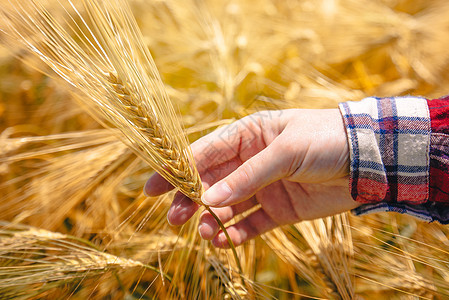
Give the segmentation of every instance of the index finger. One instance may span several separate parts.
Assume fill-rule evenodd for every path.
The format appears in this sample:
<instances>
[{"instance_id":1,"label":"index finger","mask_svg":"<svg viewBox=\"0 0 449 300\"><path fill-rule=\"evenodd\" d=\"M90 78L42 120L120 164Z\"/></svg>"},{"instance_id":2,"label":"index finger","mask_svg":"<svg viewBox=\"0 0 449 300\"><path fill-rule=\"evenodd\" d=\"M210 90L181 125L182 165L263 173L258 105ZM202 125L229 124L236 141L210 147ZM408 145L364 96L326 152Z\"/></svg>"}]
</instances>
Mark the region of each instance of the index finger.
<instances>
[{"instance_id":1,"label":"index finger","mask_svg":"<svg viewBox=\"0 0 449 300\"><path fill-rule=\"evenodd\" d=\"M147 181L144 186L144 195L152 197L161 195L173 189L174 187L158 173L154 173Z\"/></svg>"}]
</instances>

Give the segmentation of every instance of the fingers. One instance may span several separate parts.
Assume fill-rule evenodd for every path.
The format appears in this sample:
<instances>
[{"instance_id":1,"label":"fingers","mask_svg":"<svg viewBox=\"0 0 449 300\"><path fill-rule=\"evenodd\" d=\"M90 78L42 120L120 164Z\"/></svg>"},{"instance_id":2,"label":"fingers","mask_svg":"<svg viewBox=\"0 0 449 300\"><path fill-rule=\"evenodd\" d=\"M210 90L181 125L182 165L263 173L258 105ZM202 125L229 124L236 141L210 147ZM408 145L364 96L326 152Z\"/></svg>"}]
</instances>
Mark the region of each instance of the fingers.
<instances>
[{"instance_id":1,"label":"fingers","mask_svg":"<svg viewBox=\"0 0 449 300\"><path fill-rule=\"evenodd\" d=\"M240 155L241 142L245 141L251 145L246 148L256 152L264 147L261 143L262 138L260 134L261 129L256 126L253 119L245 118L234 123L217 130L199 139L191 145L192 153L196 163L196 166L201 176L206 172L215 167L233 160ZM157 196L172 190L173 186L169 183L159 174L155 173L149 178L144 187L144 193L148 196ZM253 148L253 144L258 146Z\"/></svg>"},{"instance_id":2,"label":"fingers","mask_svg":"<svg viewBox=\"0 0 449 300\"><path fill-rule=\"evenodd\" d=\"M167 218L168 222L172 225L181 225L188 221L195 213L198 210L199 206L184 195L178 191L175 196L170 208L167 214Z\"/></svg>"},{"instance_id":3,"label":"fingers","mask_svg":"<svg viewBox=\"0 0 449 300\"><path fill-rule=\"evenodd\" d=\"M200 175L202 180L204 184L210 186L223 178L228 175L240 166L241 162L239 158L235 157L221 164L203 171ZM163 194L175 188L160 175L158 173L154 173L148 180L145 184L144 189L144 194L151 197L158 196Z\"/></svg>"},{"instance_id":4,"label":"fingers","mask_svg":"<svg viewBox=\"0 0 449 300\"><path fill-rule=\"evenodd\" d=\"M205 185L215 185L215 190L208 195L218 195L229 199L217 205L222 206L236 204L250 198L257 190L282 177L282 170L287 169L281 167L284 161L280 149L273 143L275 147L266 148L266 142L262 133L262 129L256 118L245 118L237 122L203 137L192 145L192 150L197 166ZM197 210L198 206L181 194L177 194L170 209L167 218L172 225L180 225L186 222ZM146 195L157 196L174 188L158 174L154 174L147 182L144 189ZM247 201L245 205L235 206L230 209L218 210L219 217L227 221L256 204ZM211 238L216 235L218 230L216 222L206 221L212 216L205 214L206 225L201 231L205 238ZM208 199L214 204L214 196ZM215 184L222 179L224 184ZM233 195L226 197L227 192ZM211 225L208 229L207 223ZM208 201L207 197L203 198ZM246 163L242 164L246 159ZM220 185L222 188L220 193Z\"/></svg>"},{"instance_id":5,"label":"fingers","mask_svg":"<svg viewBox=\"0 0 449 300\"><path fill-rule=\"evenodd\" d=\"M269 225L275 223L277 226L285 224L295 223L300 221L295 210L292 205L290 200L290 196L285 187L283 181L276 181L265 188L257 192L256 195L247 200L232 206L221 207L212 209L224 224L236 216L259 204L265 213L265 219L261 219L257 222L265 222ZM200 221L199 234L205 239L213 239L217 234L220 228L217 223L208 212L203 212ZM260 224L256 225L261 228Z\"/></svg>"},{"instance_id":6,"label":"fingers","mask_svg":"<svg viewBox=\"0 0 449 300\"><path fill-rule=\"evenodd\" d=\"M281 141L277 138L266 148L249 159L229 175L212 186L206 191L202 200L207 205L217 207L221 207L235 204L248 199L259 190L273 182L287 175L292 164L289 160L291 156L285 152Z\"/></svg>"},{"instance_id":7,"label":"fingers","mask_svg":"<svg viewBox=\"0 0 449 300\"><path fill-rule=\"evenodd\" d=\"M160 175L158 173L154 173L148 180L145 184L144 187L144 194L151 197L158 196L163 194L173 189L173 186L168 182Z\"/></svg>"},{"instance_id":8,"label":"fingers","mask_svg":"<svg viewBox=\"0 0 449 300\"><path fill-rule=\"evenodd\" d=\"M212 210L217 216L223 224L231 220L236 216L250 209L258 204L254 196L248 200L233 206L224 207L220 208L212 208ZM200 217L200 224L198 230L200 235L203 239L210 240L217 234L220 228L217 222L213 217L208 211L204 211Z\"/></svg>"},{"instance_id":9,"label":"fingers","mask_svg":"<svg viewBox=\"0 0 449 300\"><path fill-rule=\"evenodd\" d=\"M169 222L173 225L183 225L195 213L198 208L198 206L185 196L180 193L177 193L167 216ZM223 178L236 169L241 163L237 157L231 160L213 168L202 174L204 188L207 189L210 185ZM147 196L156 196L171 190L173 187L158 174L154 174L148 181L145 186L145 192ZM244 210L237 209L238 213L240 213ZM218 230L213 232L216 234Z\"/></svg>"},{"instance_id":10,"label":"fingers","mask_svg":"<svg viewBox=\"0 0 449 300\"><path fill-rule=\"evenodd\" d=\"M228 227L227 230L228 233L235 246L241 245L243 243L251 239L275 228L278 226L266 213L263 209L259 209L247 217L243 219L234 225ZM220 232L212 241L212 243L215 247L224 248L229 248L228 242L224 233Z\"/></svg>"}]
</instances>

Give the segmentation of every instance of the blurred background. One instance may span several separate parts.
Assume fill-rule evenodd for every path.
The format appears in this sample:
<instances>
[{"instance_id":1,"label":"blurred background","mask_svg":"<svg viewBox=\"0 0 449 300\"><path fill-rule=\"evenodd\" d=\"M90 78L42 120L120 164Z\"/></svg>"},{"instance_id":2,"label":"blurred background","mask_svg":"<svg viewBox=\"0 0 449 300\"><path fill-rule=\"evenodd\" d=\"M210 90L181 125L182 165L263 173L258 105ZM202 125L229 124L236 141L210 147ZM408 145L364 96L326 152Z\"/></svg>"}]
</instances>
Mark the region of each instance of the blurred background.
<instances>
[{"instance_id":1,"label":"blurred background","mask_svg":"<svg viewBox=\"0 0 449 300\"><path fill-rule=\"evenodd\" d=\"M380 214L358 217L347 214L278 229L238 249L247 283L241 283L231 256L227 251L214 249L199 239L196 230L196 218L182 228L169 227L165 218L171 195L148 199L141 192L144 182L153 172L108 131L104 129L75 102L69 88L25 49L4 46L0 48L0 219L0 298L36 299L40 298L107 299L238 299L242 298L281 299L447 299L449 295L448 229L438 224L427 224L399 214ZM130 0L132 9L169 94L192 141L220 126L261 109L304 108L334 108L342 101L357 101L367 96L419 95L430 99L449 94L449 3L444 0L247 0L243 1L205 0ZM56 8L51 13L64 13Z\"/></svg>"}]
</instances>

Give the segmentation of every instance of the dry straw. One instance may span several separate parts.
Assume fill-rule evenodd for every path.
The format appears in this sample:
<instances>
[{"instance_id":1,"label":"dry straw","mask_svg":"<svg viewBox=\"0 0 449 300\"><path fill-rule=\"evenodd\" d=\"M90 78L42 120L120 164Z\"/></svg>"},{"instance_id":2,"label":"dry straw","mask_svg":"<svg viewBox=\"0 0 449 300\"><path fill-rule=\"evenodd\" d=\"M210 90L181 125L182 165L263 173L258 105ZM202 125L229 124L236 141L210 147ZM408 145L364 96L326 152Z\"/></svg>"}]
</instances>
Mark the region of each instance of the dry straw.
<instances>
[{"instance_id":1,"label":"dry straw","mask_svg":"<svg viewBox=\"0 0 449 300\"><path fill-rule=\"evenodd\" d=\"M336 215L338 216L311 221L307 221L294 225L283 231L279 229L264 235L264 239L277 255L298 271L304 279L308 280L310 284L316 286L321 296L333 299L354 299L355 294L352 277L353 267L350 263L353 253L351 235L348 231L349 222L346 215ZM303 248L306 244L309 248Z\"/></svg>"},{"instance_id":2,"label":"dry straw","mask_svg":"<svg viewBox=\"0 0 449 300\"><path fill-rule=\"evenodd\" d=\"M93 244L85 240L71 236L27 226L19 226L14 224L2 222L0 229L0 296L5 297L11 297L16 298L21 296L30 297L44 296L46 292L56 288L63 283L75 283L80 280L106 273L134 268L148 269L159 273L159 269L135 260L117 256L101 251ZM171 281L171 277L165 274L161 274L166 280Z\"/></svg>"}]
</instances>

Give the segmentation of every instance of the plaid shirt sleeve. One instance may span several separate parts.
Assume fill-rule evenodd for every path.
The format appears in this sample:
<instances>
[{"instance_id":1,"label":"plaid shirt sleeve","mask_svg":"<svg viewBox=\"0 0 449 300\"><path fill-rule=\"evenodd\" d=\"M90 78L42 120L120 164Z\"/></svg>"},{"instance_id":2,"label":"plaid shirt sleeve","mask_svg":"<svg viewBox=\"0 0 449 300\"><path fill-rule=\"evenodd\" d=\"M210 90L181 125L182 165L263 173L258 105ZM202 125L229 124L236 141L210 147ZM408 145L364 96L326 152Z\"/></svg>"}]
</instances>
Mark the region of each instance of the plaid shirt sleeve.
<instances>
[{"instance_id":1,"label":"plaid shirt sleeve","mask_svg":"<svg viewBox=\"0 0 449 300\"><path fill-rule=\"evenodd\" d=\"M412 97L377 98L371 97L358 102L349 102L341 103L339 107L344 119L350 147L350 189L353 199L364 204L352 211L357 215L375 212L392 211L409 214L427 221L438 221L445 224L449 222L449 98L429 101L422 98Z\"/></svg>"}]
</instances>

